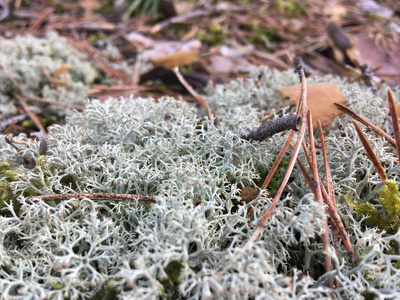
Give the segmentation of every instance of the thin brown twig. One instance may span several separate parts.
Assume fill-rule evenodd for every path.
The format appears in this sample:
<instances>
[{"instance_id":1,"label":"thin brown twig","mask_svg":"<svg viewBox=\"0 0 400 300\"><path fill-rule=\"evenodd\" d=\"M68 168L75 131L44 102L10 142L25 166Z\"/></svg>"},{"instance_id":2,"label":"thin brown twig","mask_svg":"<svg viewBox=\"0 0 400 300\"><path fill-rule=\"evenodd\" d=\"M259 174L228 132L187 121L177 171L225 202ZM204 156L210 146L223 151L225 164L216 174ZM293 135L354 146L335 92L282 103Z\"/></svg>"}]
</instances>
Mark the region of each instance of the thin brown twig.
<instances>
[{"instance_id":1,"label":"thin brown twig","mask_svg":"<svg viewBox=\"0 0 400 300\"><path fill-rule=\"evenodd\" d=\"M396 141L385 132L355 112L349 108L339 103L334 103L335 107L349 115L358 121L369 127L378 134L383 137L390 143L395 146L396 146Z\"/></svg>"},{"instance_id":2,"label":"thin brown twig","mask_svg":"<svg viewBox=\"0 0 400 300\"><path fill-rule=\"evenodd\" d=\"M210 108L208 104L204 98L194 90L184 78L180 72L179 69L179 67L175 67L171 70L173 70L179 80L182 84L201 105L206 109L209 119L213 118L212 117L212 113Z\"/></svg>"},{"instance_id":3,"label":"thin brown twig","mask_svg":"<svg viewBox=\"0 0 400 300\"><path fill-rule=\"evenodd\" d=\"M308 110L307 118L308 122L308 131L310 148L311 156L311 160L312 164L311 165L313 176L314 181L315 195L318 202L322 204L323 202L321 188L320 178L318 172L317 161L315 147L315 141L313 132L312 117L311 112L312 111ZM324 225L324 232L322 237L324 252L325 268L326 272L330 272L332 263L330 258L327 254L329 250L330 245L329 238L329 229L328 224L326 219ZM328 283L331 288L333 287L333 281L332 277L328 277Z\"/></svg>"},{"instance_id":4,"label":"thin brown twig","mask_svg":"<svg viewBox=\"0 0 400 300\"><path fill-rule=\"evenodd\" d=\"M26 103L24 99L20 96L19 95L15 95L22 107L29 117L34 123L39 130L44 133L46 133L46 131L44 127L41 123L38 117L34 114Z\"/></svg>"},{"instance_id":5,"label":"thin brown twig","mask_svg":"<svg viewBox=\"0 0 400 300\"><path fill-rule=\"evenodd\" d=\"M375 152L372 147L368 141L368 140L362 131L362 130L359 124L355 120L351 120L354 125L358 135L366 152L367 156L371 161L373 164L382 182L384 183L387 178L386 174Z\"/></svg>"},{"instance_id":6,"label":"thin brown twig","mask_svg":"<svg viewBox=\"0 0 400 300\"><path fill-rule=\"evenodd\" d=\"M267 175L261 188L263 190L267 189L267 188L273 177L273 176L278 168L290 145L295 134L295 130L291 130L287 138L278 155L270 169L269 173ZM296 115L300 115L301 105L301 97L302 93L301 92L300 96L296 109Z\"/></svg>"},{"instance_id":7,"label":"thin brown twig","mask_svg":"<svg viewBox=\"0 0 400 300\"><path fill-rule=\"evenodd\" d=\"M398 159L400 159L400 127L398 119L398 116L394 99L392 92L389 88L387 92L388 94L388 99L390 112L392 119L393 128L397 151L398 155Z\"/></svg>"},{"instance_id":8,"label":"thin brown twig","mask_svg":"<svg viewBox=\"0 0 400 300\"><path fill-rule=\"evenodd\" d=\"M81 199L87 198L93 200L100 200L123 201L135 201L149 203L156 203L156 196L145 195L131 194L106 193L69 193L67 194L61 194L47 195L33 196L28 198L29 202L33 202L36 200L41 200L45 202L52 201L61 201L68 200L74 198L78 200L83 200Z\"/></svg>"}]
</instances>

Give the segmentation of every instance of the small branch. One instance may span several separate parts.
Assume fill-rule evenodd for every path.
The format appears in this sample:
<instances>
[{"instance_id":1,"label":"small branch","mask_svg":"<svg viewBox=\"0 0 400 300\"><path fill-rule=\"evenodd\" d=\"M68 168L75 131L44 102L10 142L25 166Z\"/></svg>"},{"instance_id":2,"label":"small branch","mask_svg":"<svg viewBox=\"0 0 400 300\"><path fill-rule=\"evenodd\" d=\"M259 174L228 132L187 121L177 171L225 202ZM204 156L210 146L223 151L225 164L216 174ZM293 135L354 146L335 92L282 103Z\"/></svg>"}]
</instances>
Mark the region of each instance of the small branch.
<instances>
[{"instance_id":1,"label":"small branch","mask_svg":"<svg viewBox=\"0 0 400 300\"><path fill-rule=\"evenodd\" d=\"M294 114L290 115L283 116L270 122L254 128L248 135L242 138L249 140L256 140L261 141L267 138L272 136L277 133L287 130L291 129L295 131L298 131L300 127L300 117Z\"/></svg>"},{"instance_id":2,"label":"small branch","mask_svg":"<svg viewBox=\"0 0 400 300\"><path fill-rule=\"evenodd\" d=\"M335 107L349 115L358 121L369 127L378 134L383 137L390 143L395 146L396 146L396 141L385 132L364 118L349 108L343 105L338 103L334 103Z\"/></svg>"},{"instance_id":3,"label":"small branch","mask_svg":"<svg viewBox=\"0 0 400 300\"><path fill-rule=\"evenodd\" d=\"M47 195L33 196L28 198L28 202L35 202L35 200L41 200L45 202L52 201L61 201L68 200L74 198L78 200L83 200L81 199L87 198L91 200L100 200L119 201L123 201L127 202L131 201L135 201L147 203L156 203L156 197L148 195L128 194L106 193L71 193L69 194L63 194Z\"/></svg>"},{"instance_id":4,"label":"small branch","mask_svg":"<svg viewBox=\"0 0 400 300\"><path fill-rule=\"evenodd\" d=\"M211 121L212 114L211 110L208 104L204 98L194 90L184 78L180 72L178 67L177 67L172 68L172 69L182 84L191 94L206 110L207 112L208 117Z\"/></svg>"},{"instance_id":5,"label":"small branch","mask_svg":"<svg viewBox=\"0 0 400 300\"><path fill-rule=\"evenodd\" d=\"M398 116L394 99L393 95L390 89L388 89L388 99L390 112L392 119L393 128L396 144L397 151L398 155L398 159L400 159L400 127L398 119Z\"/></svg>"}]
</instances>

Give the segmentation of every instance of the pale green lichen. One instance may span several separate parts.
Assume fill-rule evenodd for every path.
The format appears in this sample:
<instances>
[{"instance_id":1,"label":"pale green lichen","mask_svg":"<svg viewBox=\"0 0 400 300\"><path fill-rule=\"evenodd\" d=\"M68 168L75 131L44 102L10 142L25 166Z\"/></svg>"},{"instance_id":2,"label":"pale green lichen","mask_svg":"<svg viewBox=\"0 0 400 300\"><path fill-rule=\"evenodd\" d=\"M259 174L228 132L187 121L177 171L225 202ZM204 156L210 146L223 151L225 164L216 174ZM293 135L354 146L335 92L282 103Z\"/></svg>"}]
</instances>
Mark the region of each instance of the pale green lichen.
<instances>
[{"instance_id":1,"label":"pale green lichen","mask_svg":"<svg viewBox=\"0 0 400 300\"><path fill-rule=\"evenodd\" d=\"M4 70L5 69L18 81L24 91L32 95L55 100L72 104L84 104L89 86L100 75L89 61L87 56L71 47L67 41L55 32L49 32L44 38L38 38L30 35L18 36L9 40L3 38L0 43L0 90L0 118L5 118L14 115L16 110L15 94L18 90L8 78ZM72 67L66 74L68 86L53 86L46 77L41 67L41 65L46 69L48 73L56 79L55 73L62 68L62 65ZM46 115L51 115L64 116L69 111L66 109L60 109L58 106L46 105L41 104L39 111L36 107L36 112L40 112L46 108ZM64 80L62 76L57 80Z\"/></svg>"},{"instance_id":2,"label":"pale green lichen","mask_svg":"<svg viewBox=\"0 0 400 300\"><path fill-rule=\"evenodd\" d=\"M339 210L349 230L350 237L360 261L359 265L352 264L344 247L340 245L337 253L328 250L338 271L324 272L321 235L326 218L325 207L317 203L297 167L289 183L294 193L284 195L257 241L243 256L240 249L252 235L261 216L272 200L266 190L247 204L241 203L240 192L245 187L258 188L284 141L285 133L278 134L262 142L250 142L240 138L254 127L263 111L283 106L285 102L273 88L299 83L294 72L281 72L257 69L249 80L242 79L208 90L207 99L218 121L202 119L192 106L168 97L156 100L129 98L104 102L90 101L83 113L73 113L65 126L53 126L48 134L49 149L45 160L39 158L39 143L33 142L23 150L23 154L38 161L35 169L24 169L19 158L5 142L0 141L0 153L9 164L22 170L10 183L13 195L20 198L21 208L17 213L10 200L3 209L7 214L0 216L0 290L9 298L91 298L111 294L121 299L155 299L160 297L179 299L258 299L279 298L288 299L361 298L370 294L383 299L399 297L400 272L397 268L400 256L390 244L394 241L400 242L400 232L387 236L376 228L365 227L353 214L352 207L343 199L346 194L357 200L378 201L379 177L366 157L347 116L340 116L334 122L333 129L326 134L328 157L331 164ZM72 199L58 203L30 202L22 195L32 189L36 195L84 192L111 192L155 195L158 203L151 205ZM367 88L346 84L334 77L309 79L309 83L326 81L339 84L351 107L381 126L388 111L379 105L382 100L371 95ZM393 163L395 149L373 133L367 133L389 177L398 182L399 167ZM341 286L331 290L327 283L328 276L334 276ZM314 278L302 274L305 267L311 267L316 273ZM252 208L252 218L246 218Z\"/></svg>"}]
</instances>

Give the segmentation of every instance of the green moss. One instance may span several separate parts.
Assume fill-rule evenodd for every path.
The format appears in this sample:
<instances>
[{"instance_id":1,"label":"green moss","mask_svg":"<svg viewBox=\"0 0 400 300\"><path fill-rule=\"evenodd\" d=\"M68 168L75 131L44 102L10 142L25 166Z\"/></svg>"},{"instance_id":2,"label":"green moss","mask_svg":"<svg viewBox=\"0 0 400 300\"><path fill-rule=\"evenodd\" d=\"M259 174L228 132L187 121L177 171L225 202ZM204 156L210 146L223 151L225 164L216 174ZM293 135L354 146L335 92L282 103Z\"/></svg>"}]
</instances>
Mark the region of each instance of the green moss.
<instances>
[{"instance_id":1,"label":"green moss","mask_svg":"<svg viewBox=\"0 0 400 300\"><path fill-rule=\"evenodd\" d=\"M0 209L4 207L6 202L15 201L16 197L13 192L11 187L10 182L14 181L17 175L21 173L20 169L17 167L11 168L10 169L11 165L8 161L4 161L0 163L0 180L1 178L0 185ZM0 213L1 216L3 214L1 213Z\"/></svg>"},{"instance_id":2,"label":"green moss","mask_svg":"<svg viewBox=\"0 0 400 300\"><path fill-rule=\"evenodd\" d=\"M267 40L271 42L277 41L278 39L276 33L276 29L274 28L269 28L262 26L257 22L253 22L252 24L248 25L242 25L241 24L240 29L247 31L248 31L248 40L253 43L256 44L260 45L265 46Z\"/></svg>"},{"instance_id":3,"label":"green moss","mask_svg":"<svg viewBox=\"0 0 400 300\"><path fill-rule=\"evenodd\" d=\"M276 9L283 13L293 16L295 16L304 15L305 13L304 7L300 5L299 6L299 1L293 0L275 0L274 3ZM308 5L307 1L302 1L302 5Z\"/></svg>"},{"instance_id":4,"label":"green moss","mask_svg":"<svg viewBox=\"0 0 400 300\"><path fill-rule=\"evenodd\" d=\"M199 30L197 34L197 38L204 43L210 46L216 45L217 44L223 42L224 36L225 36L225 32L223 27L220 23L216 22L213 22L208 30Z\"/></svg>"},{"instance_id":5,"label":"green moss","mask_svg":"<svg viewBox=\"0 0 400 300\"><path fill-rule=\"evenodd\" d=\"M396 233L400 227L400 200L397 182L393 180L385 180L385 187L381 190L377 191L380 196L378 200L382 207L383 211L378 210L371 203L359 202L355 202L349 197L344 196L346 200L353 206L354 206L355 210L359 215L363 215L368 217L365 221L366 225L370 227L377 227L381 230L384 230L389 233L392 234Z\"/></svg>"},{"instance_id":6,"label":"green moss","mask_svg":"<svg viewBox=\"0 0 400 300\"><path fill-rule=\"evenodd\" d=\"M104 34L104 32L100 31L94 34L89 35L87 39L90 43L93 43L98 41L105 40L107 39L107 35Z\"/></svg>"},{"instance_id":7,"label":"green moss","mask_svg":"<svg viewBox=\"0 0 400 300\"><path fill-rule=\"evenodd\" d=\"M39 119L41 124L45 127L49 126L50 124L55 122L57 119L57 117L55 116L49 116L47 117L41 118ZM32 120L28 119L30 120L24 120L22 123L22 127L26 129L34 130L38 130L37 126L35 124Z\"/></svg>"},{"instance_id":8,"label":"green moss","mask_svg":"<svg viewBox=\"0 0 400 300\"><path fill-rule=\"evenodd\" d=\"M167 286L172 287L182 282L179 278L181 274L182 270L184 266L183 262L179 261L171 261L165 269L165 273L166 272L168 276L166 280L161 281L161 282L165 288Z\"/></svg>"}]
</instances>

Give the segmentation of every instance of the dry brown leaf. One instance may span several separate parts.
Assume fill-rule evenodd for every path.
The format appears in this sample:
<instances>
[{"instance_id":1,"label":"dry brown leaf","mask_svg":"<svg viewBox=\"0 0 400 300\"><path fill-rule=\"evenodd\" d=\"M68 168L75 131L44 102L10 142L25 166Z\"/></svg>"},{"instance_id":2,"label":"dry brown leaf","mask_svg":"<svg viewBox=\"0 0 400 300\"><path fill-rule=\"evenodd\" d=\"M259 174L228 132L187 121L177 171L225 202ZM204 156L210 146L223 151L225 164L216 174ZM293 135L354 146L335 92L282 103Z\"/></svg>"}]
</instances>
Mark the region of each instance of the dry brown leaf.
<instances>
[{"instance_id":1,"label":"dry brown leaf","mask_svg":"<svg viewBox=\"0 0 400 300\"><path fill-rule=\"evenodd\" d=\"M170 68L188 65L196 60L197 60L197 55L195 51L191 50L188 50L184 51L178 51L170 55L154 58L153 57L152 61L155 66L160 66L166 68Z\"/></svg>"},{"instance_id":2,"label":"dry brown leaf","mask_svg":"<svg viewBox=\"0 0 400 300\"><path fill-rule=\"evenodd\" d=\"M323 125L330 129L332 121L335 117L343 113L335 107L332 103L337 103L346 104L346 99L342 94L338 86L334 84L330 83L318 83L316 84L311 84L307 85L307 103L313 117L313 126L317 127L316 119L319 119ZM297 86L292 86L280 88L278 90L283 93L284 96L290 98L290 103L291 105L295 104L298 100L299 95L300 91L300 85L295 85Z\"/></svg>"}]
</instances>

